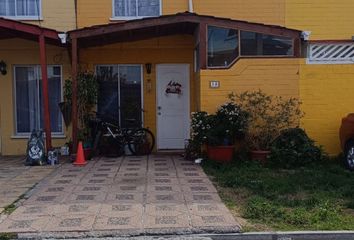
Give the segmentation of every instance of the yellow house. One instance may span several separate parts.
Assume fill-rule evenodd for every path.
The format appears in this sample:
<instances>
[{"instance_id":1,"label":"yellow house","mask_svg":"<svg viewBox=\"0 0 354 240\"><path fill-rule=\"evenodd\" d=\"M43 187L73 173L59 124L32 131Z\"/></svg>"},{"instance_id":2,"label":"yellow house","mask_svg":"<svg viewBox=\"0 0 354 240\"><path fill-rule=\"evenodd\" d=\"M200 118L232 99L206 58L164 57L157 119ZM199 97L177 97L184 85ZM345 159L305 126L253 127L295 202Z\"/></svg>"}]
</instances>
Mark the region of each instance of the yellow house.
<instances>
[{"instance_id":1,"label":"yellow house","mask_svg":"<svg viewBox=\"0 0 354 240\"><path fill-rule=\"evenodd\" d=\"M62 84L65 79L76 73L76 69L94 71L99 78L100 94L97 109L99 113L114 115L123 127L130 108L144 110L135 112L135 118L156 135L158 150L183 148L185 139L189 138L189 117L191 111L202 110L213 112L217 106L226 101L227 93L261 89L271 94L300 98L306 114L301 124L313 138L331 154L339 154L338 130L341 118L350 112L354 99L350 96L354 89L354 67L352 63L354 47L352 40L354 29L350 11L354 4L352 0L261 0L134 0L103 0L99 1L89 0L66 1L45 0L25 1L27 6L11 7L8 0L0 0L0 16L57 30L63 40L63 44L47 46L48 77L53 86L49 99L53 146L60 146L71 139L76 140L77 127L73 125L73 132L65 127L58 113L57 103L62 100ZM8 36L0 24L0 59L7 64L7 75L0 75L0 153L4 155L24 154L29 131L34 127L43 129L45 121L41 103L39 55L38 44L18 34ZM34 88L29 84L34 78L36 83ZM20 81L26 82L21 90Z\"/></svg>"}]
</instances>

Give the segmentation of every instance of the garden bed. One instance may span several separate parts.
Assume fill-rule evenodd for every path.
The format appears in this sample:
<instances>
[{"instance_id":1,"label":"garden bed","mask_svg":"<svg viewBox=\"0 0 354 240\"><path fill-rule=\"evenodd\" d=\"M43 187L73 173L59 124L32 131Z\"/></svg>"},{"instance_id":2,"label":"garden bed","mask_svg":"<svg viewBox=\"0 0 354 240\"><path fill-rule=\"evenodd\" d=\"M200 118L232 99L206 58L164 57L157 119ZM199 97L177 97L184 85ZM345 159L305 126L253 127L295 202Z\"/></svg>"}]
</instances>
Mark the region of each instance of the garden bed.
<instances>
[{"instance_id":1,"label":"garden bed","mask_svg":"<svg viewBox=\"0 0 354 240\"><path fill-rule=\"evenodd\" d=\"M354 173L345 170L337 161L332 159L331 161L322 163L312 166L293 169L276 169L263 167L254 162L244 161L235 161L230 164L220 164L210 161L206 161L203 166L207 174L211 176L223 200L243 226L243 231L286 230L354 230Z\"/></svg>"}]
</instances>

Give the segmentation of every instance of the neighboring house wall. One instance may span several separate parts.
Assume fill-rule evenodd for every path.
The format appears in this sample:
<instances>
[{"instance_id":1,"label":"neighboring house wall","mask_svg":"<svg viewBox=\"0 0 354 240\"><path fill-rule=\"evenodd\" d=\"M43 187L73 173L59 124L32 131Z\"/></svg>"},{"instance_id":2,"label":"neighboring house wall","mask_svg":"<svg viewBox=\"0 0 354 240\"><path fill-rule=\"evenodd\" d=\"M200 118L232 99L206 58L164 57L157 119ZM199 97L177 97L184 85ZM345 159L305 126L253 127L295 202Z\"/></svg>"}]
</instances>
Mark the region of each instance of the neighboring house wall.
<instances>
[{"instance_id":1,"label":"neighboring house wall","mask_svg":"<svg viewBox=\"0 0 354 240\"><path fill-rule=\"evenodd\" d=\"M194 12L200 14L237 19L268 24L285 25L285 0L232 0L234 1L226 0L221 0L217 1L213 0L193 0L194 6ZM78 27L84 27L112 22L110 19L112 16L112 0L103 0L99 1L91 0L78 0ZM162 4L162 15L188 11L189 7L188 0L161 0Z\"/></svg>"},{"instance_id":2,"label":"neighboring house wall","mask_svg":"<svg viewBox=\"0 0 354 240\"><path fill-rule=\"evenodd\" d=\"M26 146L28 140L28 136L19 138L15 136L15 120L14 87L14 78L13 69L14 65L40 65L39 54L39 47L38 42L29 41L17 39L12 39L10 40L0 40L0 46L1 58L6 60L8 72L6 76L0 75L0 98L1 120L0 118L1 126L1 132L2 136L1 147L3 155L21 155L25 154ZM47 63L49 64L62 65L62 81L70 77L70 63L67 50L62 48L51 46L47 46ZM63 137L53 140L53 146L57 147L61 146L70 139L70 131L64 131L67 138Z\"/></svg>"},{"instance_id":3,"label":"neighboring house wall","mask_svg":"<svg viewBox=\"0 0 354 240\"><path fill-rule=\"evenodd\" d=\"M312 31L310 40L350 40L354 34L354 20L353 16L354 2L353 0L335 0L337 1L329 0L286 0L286 22L285 26L289 28L302 29L300 30Z\"/></svg>"},{"instance_id":4,"label":"neighboring house wall","mask_svg":"<svg viewBox=\"0 0 354 240\"><path fill-rule=\"evenodd\" d=\"M354 99L352 96L354 89L354 64L330 64L308 65L303 59L300 69L300 94L303 105L303 109L306 114L303 119L302 125L313 139L325 147L325 150L331 154L338 154L340 150L339 138L338 133L342 118L349 113L354 111L353 105ZM286 4L286 27L300 29L306 31L311 31L310 40L351 40L354 33L354 20L352 12L354 8L354 1L350 0L340 0L336 1L328 0L288 0Z\"/></svg>"},{"instance_id":5,"label":"neighboring house wall","mask_svg":"<svg viewBox=\"0 0 354 240\"><path fill-rule=\"evenodd\" d=\"M42 0L42 9L41 7L42 15L42 20L36 21L22 21L28 23L39 25L43 27L54 29L58 31L62 31L64 32L75 29L76 27L75 0Z\"/></svg>"},{"instance_id":6,"label":"neighboring house wall","mask_svg":"<svg viewBox=\"0 0 354 240\"><path fill-rule=\"evenodd\" d=\"M194 11L199 14L202 14L235 19L261 23L268 24L278 25L285 26L285 0L229 0L193 0L194 6Z\"/></svg>"},{"instance_id":7,"label":"neighboring house wall","mask_svg":"<svg viewBox=\"0 0 354 240\"><path fill-rule=\"evenodd\" d=\"M331 154L338 154L340 150L339 135L338 135L342 117L346 116L349 113L354 112L354 99L353 95L354 91L354 67L352 64L346 65L309 65L302 61L300 71L300 94L303 105L303 110L306 114L302 122L302 126L306 129L310 136L314 138L317 142L325 147L325 150Z\"/></svg>"},{"instance_id":8,"label":"neighboring house wall","mask_svg":"<svg viewBox=\"0 0 354 240\"><path fill-rule=\"evenodd\" d=\"M232 92L239 93L246 91L256 91L260 89L269 94L278 95L286 97L299 97L299 59L241 59L231 68L227 70L201 70L201 109L210 112L214 112L217 108L219 106L228 100L227 96ZM220 81L220 87L215 89L210 88L210 81Z\"/></svg>"},{"instance_id":9,"label":"neighboring house wall","mask_svg":"<svg viewBox=\"0 0 354 240\"><path fill-rule=\"evenodd\" d=\"M96 48L82 49L80 52L80 65L82 69L86 69L95 71L95 65L126 64L141 64L144 68L143 75L143 81L144 93L143 97L144 101L144 126L152 130L156 137L156 133L156 76L156 64L177 63L185 63L190 64L190 69L191 79L190 83L191 87L191 111L196 111L197 106L196 102L194 74L193 56L194 44L193 36L185 35L181 35L177 36L173 36L157 38L147 40L128 43L119 43ZM152 73L148 75L145 68L145 63L152 63ZM151 79L151 91L148 90L147 79Z\"/></svg>"}]
</instances>

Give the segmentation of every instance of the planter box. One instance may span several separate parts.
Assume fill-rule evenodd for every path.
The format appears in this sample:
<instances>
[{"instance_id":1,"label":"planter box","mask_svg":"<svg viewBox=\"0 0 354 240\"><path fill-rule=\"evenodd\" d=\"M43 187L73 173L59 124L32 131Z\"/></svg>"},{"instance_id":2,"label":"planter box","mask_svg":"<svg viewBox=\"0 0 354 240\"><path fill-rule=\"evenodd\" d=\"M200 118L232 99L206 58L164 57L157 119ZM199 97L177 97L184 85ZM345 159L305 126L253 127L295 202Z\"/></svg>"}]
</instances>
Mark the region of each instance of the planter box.
<instances>
[{"instance_id":1,"label":"planter box","mask_svg":"<svg viewBox=\"0 0 354 240\"><path fill-rule=\"evenodd\" d=\"M209 159L215 160L215 161L224 163L231 162L232 160L235 148L234 146L207 146L207 154Z\"/></svg>"}]
</instances>

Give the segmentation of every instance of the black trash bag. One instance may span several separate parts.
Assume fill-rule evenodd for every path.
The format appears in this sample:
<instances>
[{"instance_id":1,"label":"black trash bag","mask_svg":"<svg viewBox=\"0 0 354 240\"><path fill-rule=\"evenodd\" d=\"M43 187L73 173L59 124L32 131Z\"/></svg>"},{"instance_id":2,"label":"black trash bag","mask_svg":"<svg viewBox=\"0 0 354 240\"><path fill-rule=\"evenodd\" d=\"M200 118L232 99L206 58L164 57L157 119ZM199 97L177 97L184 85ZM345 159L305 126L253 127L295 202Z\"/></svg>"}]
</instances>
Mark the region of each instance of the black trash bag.
<instances>
[{"instance_id":1,"label":"black trash bag","mask_svg":"<svg viewBox=\"0 0 354 240\"><path fill-rule=\"evenodd\" d=\"M33 130L27 145L27 152L26 165L33 166L41 166L45 164L46 164L45 148L44 141L43 131L37 131Z\"/></svg>"}]
</instances>

